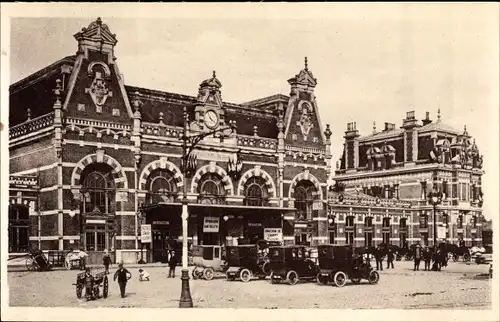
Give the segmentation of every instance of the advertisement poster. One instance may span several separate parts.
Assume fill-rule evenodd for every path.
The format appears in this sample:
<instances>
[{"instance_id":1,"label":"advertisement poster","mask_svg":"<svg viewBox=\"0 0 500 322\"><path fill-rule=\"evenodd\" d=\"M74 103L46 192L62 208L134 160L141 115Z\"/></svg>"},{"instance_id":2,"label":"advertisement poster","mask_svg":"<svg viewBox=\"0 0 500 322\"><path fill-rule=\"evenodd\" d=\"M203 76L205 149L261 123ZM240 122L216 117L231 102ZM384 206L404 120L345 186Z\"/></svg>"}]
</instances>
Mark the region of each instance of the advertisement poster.
<instances>
[{"instance_id":1,"label":"advertisement poster","mask_svg":"<svg viewBox=\"0 0 500 322\"><path fill-rule=\"evenodd\" d=\"M283 238L282 233L282 229L280 228L265 228L264 231L264 239L268 241L282 241Z\"/></svg>"},{"instance_id":2,"label":"advertisement poster","mask_svg":"<svg viewBox=\"0 0 500 322\"><path fill-rule=\"evenodd\" d=\"M203 232L219 233L219 217L204 217L204 221Z\"/></svg>"}]
</instances>

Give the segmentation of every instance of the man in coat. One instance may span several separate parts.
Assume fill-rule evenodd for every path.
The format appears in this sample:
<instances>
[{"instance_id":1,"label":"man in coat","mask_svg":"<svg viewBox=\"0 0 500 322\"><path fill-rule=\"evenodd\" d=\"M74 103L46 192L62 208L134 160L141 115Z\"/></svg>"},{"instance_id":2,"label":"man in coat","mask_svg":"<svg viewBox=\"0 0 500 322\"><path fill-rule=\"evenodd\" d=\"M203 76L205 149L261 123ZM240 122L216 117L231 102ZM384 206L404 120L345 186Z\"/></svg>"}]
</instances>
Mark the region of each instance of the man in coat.
<instances>
[{"instance_id":1,"label":"man in coat","mask_svg":"<svg viewBox=\"0 0 500 322\"><path fill-rule=\"evenodd\" d=\"M121 297L124 298L125 296L126 285L128 281L131 277L131 273L126 269L123 267L123 263L119 263L119 267L117 271L115 272L114 276L114 280L115 282L118 278L118 282L120 289Z\"/></svg>"},{"instance_id":2,"label":"man in coat","mask_svg":"<svg viewBox=\"0 0 500 322\"><path fill-rule=\"evenodd\" d=\"M375 252L375 256L377 268L377 270L379 270L383 271L383 251L380 245L379 245L376 250Z\"/></svg>"},{"instance_id":3,"label":"man in coat","mask_svg":"<svg viewBox=\"0 0 500 322\"><path fill-rule=\"evenodd\" d=\"M175 278L175 271L177 264L177 259L178 261L175 251L173 251L169 261L168 263L169 267L169 273L168 278L173 277L171 278Z\"/></svg>"},{"instance_id":4,"label":"man in coat","mask_svg":"<svg viewBox=\"0 0 500 322\"><path fill-rule=\"evenodd\" d=\"M420 244L417 244L415 248L414 265L414 271L418 271L419 269L420 263L422 256L422 250Z\"/></svg>"},{"instance_id":5,"label":"man in coat","mask_svg":"<svg viewBox=\"0 0 500 322\"><path fill-rule=\"evenodd\" d=\"M423 251L424 266L424 270L426 271L430 270L430 265L431 261L432 253L428 247L426 246L424 250Z\"/></svg>"},{"instance_id":6,"label":"man in coat","mask_svg":"<svg viewBox=\"0 0 500 322\"><path fill-rule=\"evenodd\" d=\"M388 246L387 255L387 269L392 268L394 268L394 263L393 265L394 257L394 251L392 246Z\"/></svg>"}]
</instances>

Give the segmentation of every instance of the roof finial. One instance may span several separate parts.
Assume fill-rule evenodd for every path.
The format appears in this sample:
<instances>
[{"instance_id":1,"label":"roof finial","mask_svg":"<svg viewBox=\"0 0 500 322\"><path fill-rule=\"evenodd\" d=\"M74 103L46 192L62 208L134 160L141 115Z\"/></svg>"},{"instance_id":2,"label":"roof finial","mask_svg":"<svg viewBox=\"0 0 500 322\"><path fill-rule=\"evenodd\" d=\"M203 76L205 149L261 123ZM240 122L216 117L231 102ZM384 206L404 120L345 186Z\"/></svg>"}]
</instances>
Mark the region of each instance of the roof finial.
<instances>
[{"instance_id":1,"label":"roof finial","mask_svg":"<svg viewBox=\"0 0 500 322\"><path fill-rule=\"evenodd\" d=\"M308 68L308 60L306 56L304 60L305 64L305 69L307 72Z\"/></svg>"},{"instance_id":2,"label":"roof finial","mask_svg":"<svg viewBox=\"0 0 500 322\"><path fill-rule=\"evenodd\" d=\"M217 71L213 70L213 78L216 78L216 72Z\"/></svg>"},{"instance_id":3,"label":"roof finial","mask_svg":"<svg viewBox=\"0 0 500 322\"><path fill-rule=\"evenodd\" d=\"M377 122L373 121L373 134L376 134L376 123Z\"/></svg>"},{"instance_id":4,"label":"roof finial","mask_svg":"<svg viewBox=\"0 0 500 322\"><path fill-rule=\"evenodd\" d=\"M466 124L465 126L464 124L464 131L463 135L466 136L468 135L467 128Z\"/></svg>"},{"instance_id":5,"label":"roof finial","mask_svg":"<svg viewBox=\"0 0 500 322\"><path fill-rule=\"evenodd\" d=\"M440 107L438 110L437 118L438 118L437 122L440 122L441 120L441 116Z\"/></svg>"}]
</instances>

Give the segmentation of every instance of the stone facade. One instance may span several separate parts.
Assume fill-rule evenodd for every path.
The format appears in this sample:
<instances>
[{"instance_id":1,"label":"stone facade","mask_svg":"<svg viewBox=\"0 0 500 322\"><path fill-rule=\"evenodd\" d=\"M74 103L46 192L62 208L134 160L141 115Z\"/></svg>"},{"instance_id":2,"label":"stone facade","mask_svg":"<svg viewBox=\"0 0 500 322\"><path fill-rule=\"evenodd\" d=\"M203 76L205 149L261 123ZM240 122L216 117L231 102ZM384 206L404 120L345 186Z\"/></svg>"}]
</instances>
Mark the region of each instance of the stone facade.
<instances>
[{"instance_id":1,"label":"stone facade","mask_svg":"<svg viewBox=\"0 0 500 322\"><path fill-rule=\"evenodd\" d=\"M400 128L396 128L394 124L386 123L383 131L376 131L375 123L372 135L361 137L355 123L349 123L345 135L344 151L337 165L334 180L345 185L347 191L357 191L377 198L389 204L400 200L410 202L411 208L391 214L390 222L397 224L398 218L407 217L408 232L407 237L410 244L418 243L432 245L435 231L437 241L446 241L452 243L464 241L466 245L481 244L482 210L483 195L481 187L482 167L483 158L475 142L466 130L458 131L443 123L439 111L437 121L433 122L429 118L429 112L421 124L415 117L415 112L408 112ZM434 206L428 196L433 191L439 192L438 204ZM400 243L396 228L390 228L395 235L390 240L396 244ZM361 221L359 228L364 229Z\"/></svg>"},{"instance_id":2,"label":"stone facade","mask_svg":"<svg viewBox=\"0 0 500 322\"><path fill-rule=\"evenodd\" d=\"M307 66L288 81L291 88L290 96L276 95L240 104L224 102L221 97L221 83L215 75L201 83L195 97L128 86L123 83L115 55L116 36L99 18L74 36L78 43L78 51L12 85L10 89L10 146L11 198L29 209L29 224L25 223L31 243L44 250L66 250L70 248L81 248L97 253L106 249L114 251L118 261L137 262L141 246L140 225L152 221L140 210L155 204L165 204L154 222L177 227L183 188L187 184L187 197L190 203L190 238L201 241L197 234L203 226L202 218L209 213L222 218L236 209L249 213L247 217L229 215L225 230L240 218L247 227L252 212L264 212L257 226L262 230L267 223L282 230L285 243L297 241L313 244L326 242L326 182L330 174L330 128L323 129L314 93L317 82ZM199 141L186 164L193 168L193 173L185 179L183 173L183 135L185 125L189 137L212 131L217 132ZM33 176L37 184L27 189L15 184L13 177L28 181ZM261 200L252 206L249 193L251 184ZM205 194L208 181L219 194L215 196ZM218 213L211 212L206 200L218 203ZM306 222L306 228L297 227L297 222ZM13 242L13 247L22 252L23 248ZM231 175L236 165L238 174ZM278 223L267 218L278 218ZM228 127L235 124L235 131Z\"/></svg>"}]
</instances>

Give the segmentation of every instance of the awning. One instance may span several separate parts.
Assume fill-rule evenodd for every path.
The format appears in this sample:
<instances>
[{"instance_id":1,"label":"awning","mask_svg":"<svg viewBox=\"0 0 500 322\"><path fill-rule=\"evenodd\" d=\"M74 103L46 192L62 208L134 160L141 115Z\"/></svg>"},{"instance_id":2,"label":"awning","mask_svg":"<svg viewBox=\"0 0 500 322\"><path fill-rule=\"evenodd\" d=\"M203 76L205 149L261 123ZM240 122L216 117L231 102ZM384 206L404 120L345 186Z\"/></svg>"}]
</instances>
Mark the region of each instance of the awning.
<instances>
[{"instance_id":1,"label":"awning","mask_svg":"<svg viewBox=\"0 0 500 322\"><path fill-rule=\"evenodd\" d=\"M235 212L239 215L242 215L246 213L257 214L261 213L264 214L269 214L270 212L279 213L286 213L295 212L295 208L276 207L264 206L248 206L225 204L206 204L190 203L188 205L188 209L210 209L214 211L220 210L219 211L228 213L231 212ZM165 207L169 208L172 207L180 208L182 205L182 203L177 203L159 202L159 203L148 205L141 207L142 212L151 209Z\"/></svg>"}]
</instances>

